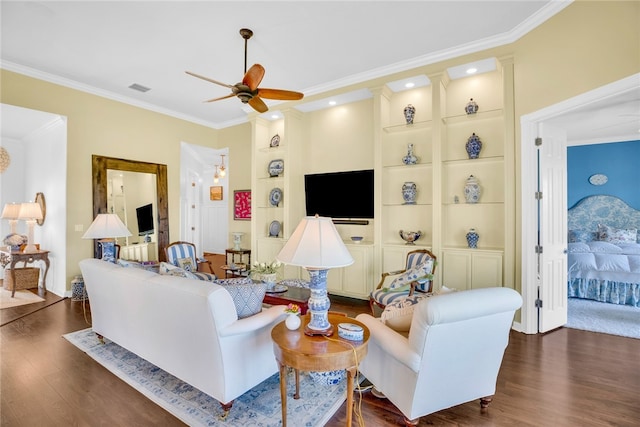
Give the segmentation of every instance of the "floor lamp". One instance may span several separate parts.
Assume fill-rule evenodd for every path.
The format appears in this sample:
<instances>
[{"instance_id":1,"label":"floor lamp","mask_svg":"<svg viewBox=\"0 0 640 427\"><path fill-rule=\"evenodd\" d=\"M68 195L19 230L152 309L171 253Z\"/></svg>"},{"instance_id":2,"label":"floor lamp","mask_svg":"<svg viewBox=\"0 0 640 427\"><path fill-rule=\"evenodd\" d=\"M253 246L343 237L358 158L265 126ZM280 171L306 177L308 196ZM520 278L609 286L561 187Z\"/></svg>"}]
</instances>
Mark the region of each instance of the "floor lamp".
<instances>
[{"instance_id":1,"label":"floor lamp","mask_svg":"<svg viewBox=\"0 0 640 427\"><path fill-rule=\"evenodd\" d=\"M117 214L98 214L82 238L85 239L98 239L101 246L102 256L101 260L116 263L115 242L115 238L122 237L128 237L132 235L123 222L122 222Z\"/></svg>"},{"instance_id":2,"label":"floor lamp","mask_svg":"<svg viewBox=\"0 0 640 427\"><path fill-rule=\"evenodd\" d=\"M336 229L331 218L316 216L314 217L304 217L276 258L280 262L291 265L304 267L310 275L310 297L308 303L311 318L304 331L308 335L320 335L329 336L333 334L333 328L328 319L328 311L331 304L327 294L327 285L326 281L328 269L350 266L354 261Z\"/></svg>"},{"instance_id":3,"label":"floor lamp","mask_svg":"<svg viewBox=\"0 0 640 427\"><path fill-rule=\"evenodd\" d=\"M38 220L42 220L43 217L41 208L39 204L34 202L28 202L20 204L19 219L25 220L28 227L28 243L24 250L25 253L33 253L38 252L38 248L34 245L34 227L37 221Z\"/></svg>"}]
</instances>

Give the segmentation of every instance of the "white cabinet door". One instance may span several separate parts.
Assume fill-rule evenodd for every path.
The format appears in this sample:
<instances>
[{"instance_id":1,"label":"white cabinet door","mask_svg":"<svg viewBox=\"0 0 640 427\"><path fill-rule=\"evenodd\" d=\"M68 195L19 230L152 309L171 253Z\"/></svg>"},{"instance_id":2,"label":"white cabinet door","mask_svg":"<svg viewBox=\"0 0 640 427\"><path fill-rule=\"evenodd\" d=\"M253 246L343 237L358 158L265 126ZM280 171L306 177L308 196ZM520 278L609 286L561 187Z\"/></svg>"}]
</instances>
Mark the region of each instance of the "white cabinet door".
<instances>
[{"instance_id":1,"label":"white cabinet door","mask_svg":"<svg viewBox=\"0 0 640 427\"><path fill-rule=\"evenodd\" d=\"M460 290L474 289L486 287L503 286L502 279L502 251L466 250L460 249L458 250L447 250L443 251L443 260L442 264L443 274L443 286Z\"/></svg>"},{"instance_id":2,"label":"white cabinet door","mask_svg":"<svg viewBox=\"0 0 640 427\"><path fill-rule=\"evenodd\" d=\"M466 252L454 251L443 251L442 274L443 278L442 283L444 287L460 290L466 290L471 288L471 254Z\"/></svg>"},{"instance_id":3,"label":"white cabinet door","mask_svg":"<svg viewBox=\"0 0 640 427\"><path fill-rule=\"evenodd\" d=\"M357 246L359 245L348 245L348 249L354 259L354 263L347 267L329 270L327 278L327 288L329 292L339 295L363 299L368 299L369 295L373 288L373 270L372 266L373 260L373 247L369 245Z\"/></svg>"}]
</instances>

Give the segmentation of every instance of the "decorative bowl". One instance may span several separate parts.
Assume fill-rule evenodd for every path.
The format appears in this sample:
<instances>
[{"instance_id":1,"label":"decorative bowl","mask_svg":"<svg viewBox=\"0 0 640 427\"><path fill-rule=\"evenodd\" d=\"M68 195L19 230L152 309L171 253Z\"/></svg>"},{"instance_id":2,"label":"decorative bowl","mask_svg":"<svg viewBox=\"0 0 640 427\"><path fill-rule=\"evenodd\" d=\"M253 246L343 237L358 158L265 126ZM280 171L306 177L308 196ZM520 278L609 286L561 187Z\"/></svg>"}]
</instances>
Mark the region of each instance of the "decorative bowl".
<instances>
[{"instance_id":1,"label":"decorative bowl","mask_svg":"<svg viewBox=\"0 0 640 427\"><path fill-rule=\"evenodd\" d=\"M412 245L416 244L414 242L418 240L422 235L422 231L408 231L400 230L399 233L400 237L405 241L407 245Z\"/></svg>"},{"instance_id":2,"label":"decorative bowl","mask_svg":"<svg viewBox=\"0 0 640 427\"><path fill-rule=\"evenodd\" d=\"M351 240L356 243L360 243L363 239L363 236L351 236Z\"/></svg>"}]
</instances>

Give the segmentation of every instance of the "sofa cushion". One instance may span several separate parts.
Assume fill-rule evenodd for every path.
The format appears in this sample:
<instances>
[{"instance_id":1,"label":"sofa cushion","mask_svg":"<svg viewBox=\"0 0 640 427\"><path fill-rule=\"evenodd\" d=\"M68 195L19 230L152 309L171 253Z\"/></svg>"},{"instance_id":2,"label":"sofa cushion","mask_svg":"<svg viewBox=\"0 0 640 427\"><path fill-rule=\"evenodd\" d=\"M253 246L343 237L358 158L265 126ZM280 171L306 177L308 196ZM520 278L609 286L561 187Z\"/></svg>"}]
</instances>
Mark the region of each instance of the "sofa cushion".
<instances>
[{"instance_id":1,"label":"sofa cushion","mask_svg":"<svg viewBox=\"0 0 640 427\"><path fill-rule=\"evenodd\" d=\"M248 317L258 313L262 310L262 304L266 291L266 286L262 283L248 283L244 284L238 284L222 285L228 291L232 298L235 306L238 317L240 319Z\"/></svg>"}]
</instances>

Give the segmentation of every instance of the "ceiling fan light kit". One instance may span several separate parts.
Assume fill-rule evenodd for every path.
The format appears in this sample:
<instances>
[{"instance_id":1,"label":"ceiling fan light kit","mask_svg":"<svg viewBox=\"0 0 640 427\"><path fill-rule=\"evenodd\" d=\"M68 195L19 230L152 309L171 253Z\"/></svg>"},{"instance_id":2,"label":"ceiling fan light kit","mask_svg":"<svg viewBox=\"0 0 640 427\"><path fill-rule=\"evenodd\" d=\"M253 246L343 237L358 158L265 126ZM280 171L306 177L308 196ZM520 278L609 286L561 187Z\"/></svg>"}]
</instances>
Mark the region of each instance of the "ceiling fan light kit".
<instances>
[{"instance_id":1,"label":"ceiling fan light kit","mask_svg":"<svg viewBox=\"0 0 640 427\"><path fill-rule=\"evenodd\" d=\"M261 98L279 100L297 100L302 99L304 95L300 92L278 89L258 88L264 76L265 72L264 66L256 63L247 70L247 42L253 35L253 31L249 29L244 28L240 30L240 34L245 41L244 76L241 82L231 85L188 71L185 72L194 77L225 87L230 88L232 93L224 96L207 100L203 102L213 102L229 98L235 96L240 99L242 103L249 104L252 108L260 113L268 112L268 107Z\"/></svg>"}]
</instances>

